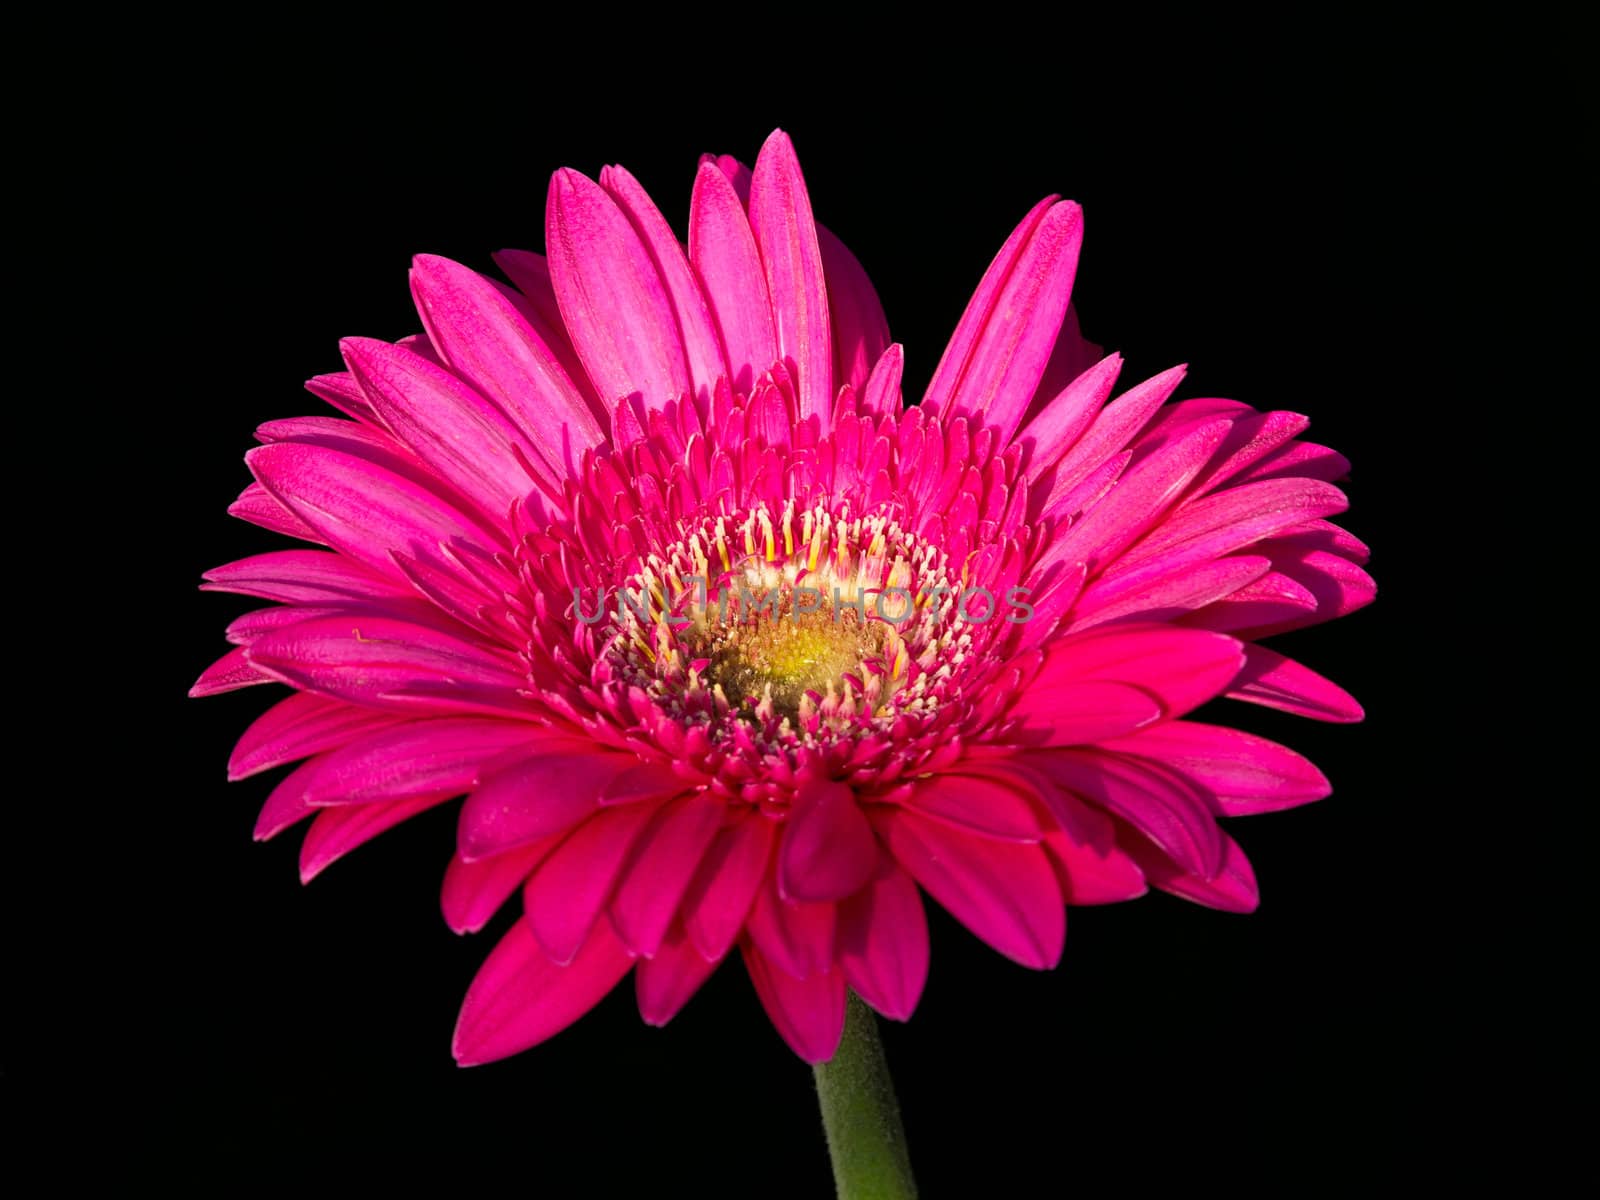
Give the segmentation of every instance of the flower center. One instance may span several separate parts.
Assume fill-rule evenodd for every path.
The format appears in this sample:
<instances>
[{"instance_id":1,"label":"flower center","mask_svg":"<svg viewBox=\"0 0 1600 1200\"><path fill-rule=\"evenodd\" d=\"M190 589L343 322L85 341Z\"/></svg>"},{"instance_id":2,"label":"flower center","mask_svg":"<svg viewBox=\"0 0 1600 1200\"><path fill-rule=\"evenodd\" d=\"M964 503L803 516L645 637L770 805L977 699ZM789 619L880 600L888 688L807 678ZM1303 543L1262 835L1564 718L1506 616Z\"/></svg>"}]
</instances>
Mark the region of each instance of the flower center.
<instances>
[{"instance_id":1,"label":"flower center","mask_svg":"<svg viewBox=\"0 0 1600 1200\"><path fill-rule=\"evenodd\" d=\"M985 601L967 604L944 551L904 530L888 512L858 518L820 505L800 513L791 502L777 515L764 504L730 516L706 517L685 527L679 540L649 556L608 603L611 626L604 654L611 678L640 690L686 725L704 724L715 742L733 737L758 744L830 737L882 726L908 714L932 712L950 675L972 645L975 616L985 612Z\"/></svg>"}]
</instances>

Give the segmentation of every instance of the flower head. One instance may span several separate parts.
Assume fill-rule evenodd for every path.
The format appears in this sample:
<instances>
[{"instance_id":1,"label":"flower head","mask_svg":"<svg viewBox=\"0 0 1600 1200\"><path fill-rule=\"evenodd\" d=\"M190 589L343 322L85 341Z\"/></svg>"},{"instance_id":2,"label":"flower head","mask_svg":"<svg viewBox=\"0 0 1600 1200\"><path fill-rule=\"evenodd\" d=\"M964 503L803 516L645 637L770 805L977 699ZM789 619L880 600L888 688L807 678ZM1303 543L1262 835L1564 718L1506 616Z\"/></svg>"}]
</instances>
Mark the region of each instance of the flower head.
<instances>
[{"instance_id":1,"label":"flower head","mask_svg":"<svg viewBox=\"0 0 1600 1200\"><path fill-rule=\"evenodd\" d=\"M1068 305L1083 227L1077 205L1049 198L1027 215L988 268L919 405L902 402L901 355L859 262L815 220L790 140L775 132L750 170L725 157L700 163L685 249L627 171L557 172L547 200L546 256L510 250L495 257L510 287L442 258L417 258L411 283L425 333L396 343L345 340L346 372L314 378L309 388L342 413L263 425L235 515L321 547L260 554L208 572L206 586L274 601L229 626L235 648L200 678L196 695L272 681L295 689L247 729L229 763L235 778L302 760L271 793L256 832L268 838L306 819L303 878L417 812L466 795L441 903L452 929L475 931L516 894L524 909L470 986L454 1042L461 1063L485 1062L533 1046L583 1014L631 970L645 1021L666 1023L725 956L738 951L778 1032L808 1061L833 1054L849 987L885 1016L909 1017L927 976L925 893L1005 956L1040 969L1060 959L1067 906L1131 899L1153 886L1213 907L1246 912L1258 899L1250 864L1215 819L1288 807L1328 793L1320 771L1288 748L1186 715L1221 695L1337 722L1362 715L1347 693L1259 640L1353 610L1373 597L1362 544L1326 519L1344 509L1342 457L1298 438L1307 420L1215 398L1168 403L1183 377L1176 368L1112 397L1122 363L1082 341Z\"/></svg>"}]
</instances>

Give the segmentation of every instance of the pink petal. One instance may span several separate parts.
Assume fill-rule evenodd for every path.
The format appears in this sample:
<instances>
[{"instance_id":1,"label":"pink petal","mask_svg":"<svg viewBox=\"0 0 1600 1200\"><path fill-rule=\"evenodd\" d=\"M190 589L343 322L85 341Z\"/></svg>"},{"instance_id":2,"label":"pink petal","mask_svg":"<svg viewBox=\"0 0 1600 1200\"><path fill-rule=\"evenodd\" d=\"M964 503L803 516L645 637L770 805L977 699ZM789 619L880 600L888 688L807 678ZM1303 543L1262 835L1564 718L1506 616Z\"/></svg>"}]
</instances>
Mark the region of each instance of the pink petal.
<instances>
[{"instance_id":1,"label":"pink petal","mask_svg":"<svg viewBox=\"0 0 1600 1200\"><path fill-rule=\"evenodd\" d=\"M1259 904L1259 889L1251 864L1233 839L1223 834L1221 863L1215 875L1208 878L1184 871L1175 865L1156 848L1134 833L1121 839L1124 848L1138 864L1152 885L1158 889L1208 907L1230 912L1247 913L1255 911Z\"/></svg>"},{"instance_id":2,"label":"pink petal","mask_svg":"<svg viewBox=\"0 0 1600 1200\"><path fill-rule=\"evenodd\" d=\"M794 362L799 416L802 420L815 414L825 427L831 419L833 401L832 364L828 299L820 246L804 181L788 135L779 130L769 136L758 156L752 180L749 209L750 222L768 282L779 356Z\"/></svg>"},{"instance_id":3,"label":"pink petal","mask_svg":"<svg viewBox=\"0 0 1600 1200\"><path fill-rule=\"evenodd\" d=\"M1120 355L1112 354L1086 369L1064 388L1023 429L1015 441L1028 449L1027 465L1034 474L1042 475L1070 451L1101 410L1115 385L1123 362Z\"/></svg>"},{"instance_id":4,"label":"pink petal","mask_svg":"<svg viewBox=\"0 0 1600 1200\"><path fill-rule=\"evenodd\" d=\"M1048 745L1086 744L1121 735L1162 719L1163 709L1147 692L1127 684L1069 678L1070 664L1034 679L1011 710L1010 715L1047 734Z\"/></svg>"},{"instance_id":5,"label":"pink petal","mask_svg":"<svg viewBox=\"0 0 1600 1200\"><path fill-rule=\"evenodd\" d=\"M851 251L831 232L819 225L816 231L826 282L834 357L834 388L847 384L859 392L864 386L873 366L891 342L886 316L868 275Z\"/></svg>"},{"instance_id":6,"label":"pink petal","mask_svg":"<svg viewBox=\"0 0 1600 1200\"><path fill-rule=\"evenodd\" d=\"M709 959L721 959L740 932L768 868L777 823L759 814L751 814L722 830L704 855L700 869L684 895L683 910L686 931L703 956Z\"/></svg>"},{"instance_id":7,"label":"pink petal","mask_svg":"<svg viewBox=\"0 0 1600 1200\"><path fill-rule=\"evenodd\" d=\"M800 978L828 969L834 960L836 904L816 902L790 903L779 898L774 880L769 877L758 891L746 921L746 932L763 954L786 972Z\"/></svg>"},{"instance_id":8,"label":"pink petal","mask_svg":"<svg viewBox=\"0 0 1600 1200\"><path fill-rule=\"evenodd\" d=\"M227 510L230 515L274 532L320 544L326 544L324 539L298 516L287 508L258 482L252 482L242 491L237 499Z\"/></svg>"},{"instance_id":9,"label":"pink petal","mask_svg":"<svg viewBox=\"0 0 1600 1200\"><path fill-rule=\"evenodd\" d=\"M1234 729L1188 721L1174 721L1104 744L1105 749L1156 761L1206 789L1218 802L1220 815L1235 816L1275 811L1320 799L1331 793L1331 785L1314 764L1292 750L1270 741Z\"/></svg>"},{"instance_id":10,"label":"pink petal","mask_svg":"<svg viewBox=\"0 0 1600 1200\"><path fill-rule=\"evenodd\" d=\"M474 979L464 1000L453 1041L453 1055L460 1066L480 1065L526 1050L567 1027L590 1009L616 985L632 965L632 959L606 923L599 924L566 966L554 964L545 954L526 923L519 920L495 948Z\"/></svg>"},{"instance_id":11,"label":"pink petal","mask_svg":"<svg viewBox=\"0 0 1600 1200\"><path fill-rule=\"evenodd\" d=\"M515 762L504 762L485 772L462 808L458 832L458 848L463 857L473 860L497 854L532 840L569 829L600 809L600 793L611 781L638 762L632 755L596 749L592 743L534 730L530 737L534 755Z\"/></svg>"},{"instance_id":12,"label":"pink petal","mask_svg":"<svg viewBox=\"0 0 1600 1200\"><path fill-rule=\"evenodd\" d=\"M498 520L529 492L534 483L519 462L541 459L541 451L488 399L450 373L402 348L372 339L345 338L340 347L351 370L362 385L379 417L418 458L472 501L488 519Z\"/></svg>"},{"instance_id":13,"label":"pink petal","mask_svg":"<svg viewBox=\"0 0 1600 1200\"><path fill-rule=\"evenodd\" d=\"M239 593L285 603L313 604L390 597L409 597L414 594L387 575L379 574L340 555L323 551L297 549L265 553L232 562L204 573L201 590Z\"/></svg>"},{"instance_id":14,"label":"pink petal","mask_svg":"<svg viewBox=\"0 0 1600 1200\"><path fill-rule=\"evenodd\" d=\"M850 895L870 879L879 857L877 842L852 790L843 783L807 780L796 789L780 848L777 879L780 896L791 901L831 901Z\"/></svg>"},{"instance_id":15,"label":"pink petal","mask_svg":"<svg viewBox=\"0 0 1600 1200\"><path fill-rule=\"evenodd\" d=\"M648 959L656 953L678 909L679 903L724 817L725 805L720 798L701 792L660 806L654 818L635 842L609 910L615 930L633 953Z\"/></svg>"},{"instance_id":16,"label":"pink petal","mask_svg":"<svg viewBox=\"0 0 1600 1200\"><path fill-rule=\"evenodd\" d=\"M553 834L501 854L470 862L455 854L446 871L441 893L441 910L448 927L458 934L477 932L487 923L551 851L561 842L563 834Z\"/></svg>"},{"instance_id":17,"label":"pink petal","mask_svg":"<svg viewBox=\"0 0 1600 1200\"><path fill-rule=\"evenodd\" d=\"M1132 858L1114 845L1101 849L1074 841L1063 832L1053 831L1046 835L1044 843L1056 869L1057 879L1067 904L1086 906L1121 902L1137 898L1149 891L1144 875Z\"/></svg>"},{"instance_id":18,"label":"pink petal","mask_svg":"<svg viewBox=\"0 0 1600 1200\"><path fill-rule=\"evenodd\" d=\"M256 640L247 652L258 669L295 687L353 703L394 710L476 712L526 714L529 703L519 695L524 683L506 661L477 643L430 627L393 619L340 616L308 620ZM437 685L427 701L409 698L412 690L430 684Z\"/></svg>"},{"instance_id":19,"label":"pink petal","mask_svg":"<svg viewBox=\"0 0 1600 1200\"><path fill-rule=\"evenodd\" d=\"M1184 377L1187 368L1179 366L1141 382L1100 411L1090 427L1058 463L1051 478L1051 499L1066 495L1106 461L1126 448L1136 432L1173 393ZM1094 395L1100 392L1100 380L1094 379ZM1092 370L1099 373L1106 365L1102 363Z\"/></svg>"},{"instance_id":20,"label":"pink petal","mask_svg":"<svg viewBox=\"0 0 1600 1200\"><path fill-rule=\"evenodd\" d=\"M361 709L345 703L305 693L297 693L269 708L244 731L229 760L228 778L235 781L325 750L335 749L369 733L398 724L409 719L393 713Z\"/></svg>"},{"instance_id":21,"label":"pink petal","mask_svg":"<svg viewBox=\"0 0 1600 1200\"><path fill-rule=\"evenodd\" d=\"M655 204L633 176L619 165L603 169L599 183L610 194L628 218L647 249L665 285L673 309L691 377L705 395L729 371L707 301L678 240Z\"/></svg>"},{"instance_id":22,"label":"pink petal","mask_svg":"<svg viewBox=\"0 0 1600 1200\"><path fill-rule=\"evenodd\" d=\"M944 825L887 806L872 812L874 826L897 862L947 910L990 946L1025 966L1045 970L1059 962L1065 935L1065 909L1048 858L1038 846L965 836Z\"/></svg>"},{"instance_id":23,"label":"pink petal","mask_svg":"<svg viewBox=\"0 0 1600 1200\"><path fill-rule=\"evenodd\" d=\"M962 833L1031 844L1039 839L1041 831L1033 810L1015 786L1009 788L998 781L969 774L945 774L917 783L905 803L906 810L953 826Z\"/></svg>"},{"instance_id":24,"label":"pink petal","mask_svg":"<svg viewBox=\"0 0 1600 1200\"><path fill-rule=\"evenodd\" d=\"M1072 628L1080 630L1114 621L1123 621L1135 617L1150 621L1173 620L1227 598L1267 575L1273 563L1259 554L1226 558L1216 562L1180 562L1162 555L1145 561L1136 570L1122 571L1120 567L1101 576L1077 599Z\"/></svg>"},{"instance_id":25,"label":"pink petal","mask_svg":"<svg viewBox=\"0 0 1600 1200\"><path fill-rule=\"evenodd\" d=\"M689 233L689 256L703 283L732 371L731 381L735 389L748 394L757 375L777 360L777 344L765 274L745 210L724 173L712 163L702 163L697 174L691 206Z\"/></svg>"},{"instance_id":26,"label":"pink petal","mask_svg":"<svg viewBox=\"0 0 1600 1200\"><path fill-rule=\"evenodd\" d=\"M1028 756L1029 764L1065 789L1098 804L1137 828L1187 871L1209 877L1220 868L1223 838L1202 796L1177 775L1154 764L1096 751L1042 751ZM1045 794L1046 803L1052 803L1053 795Z\"/></svg>"},{"instance_id":27,"label":"pink petal","mask_svg":"<svg viewBox=\"0 0 1600 1200\"><path fill-rule=\"evenodd\" d=\"M228 652L205 670L190 689L188 695L192 698L199 698L275 681L274 677L261 669L246 657L245 647L236 647Z\"/></svg>"},{"instance_id":28,"label":"pink petal","mask_svg":"<svg viewBox=\"0 0 1600 1200\"><path fill-rule=\"evenodd\" d=\"M926 981L929 959L929 942L926 916L918 887L908 874L885 860L873 882L839 906L838 963L850 987L878 1012L895 1020L908 1020L916 1006Z\"/></svg>"},{"instance_id":29,"label":"pink petal","mask_svg":"<svg viewBox=\"0 0 1600 1200\"><path fill-rule=\"evenodd\" d=\"M1226 635L1165 625L1108 625L1058 639L1046 649L1044 665L1028 688L1029 695L1096 681L1117 683L1137 688L1157 699L1168 717L1180 716L1219 694L1238 675L1246 658L1240 643Z\"/></svg>"},{"instance_id":30,"label":"pink petal","mask_svg":"<svg viewBox=\"0 0 1600 1200\"><path fill-rule=\"evenodd\" d=\"M434 494L414 483L368 461L342 452L294 443L277 443L253 449L245 459L261 484L326 543L376 571L397 580L401 579L390 552L400 550L433 551L456 536L490 546L500 540Z\"/></svg>"},{"instance_id":31,"label":"pink petal","mask_svg":"<svg viewBox=\"0 0 1600 1200\"><path fill-rule=\"evenodd\" d=\"M547 245L551 277L564 322L597 393L608 405L637 396L646 406L657 407L690 391L693 385L668 290L647 249L624 214L601 187L576 171L562 168L552 177L547 204Z\"/></svg>"},{"instance_id":32,"label":"pink petal","mask_svg":"<svg viewBox=\"0 0 1600 1200\"><path fill-rule=\"evenodd\" d=\"M441 718L413 721L367 733L359 739L318 757L315 769L304 783L306 803L315 806L362 804L401 798L420 793L461 794L473 784L485 761L514 748L527 745L534 727L524 722L475 718Z\"/></svg>"},{"instance_id":33,"label":"pink petal","mask_svg":"<svg viewBox=\"0 0 1600 1200\"><path fill-rule=\"evenodd\" d=\"M680 922L674 922L653 957L639 960L636 973L636 997L641 1017L646 1024L659 1027L669 1022L714 970L720 960L709 960L700 953L684 932Z\"/></svg>"},{"instance_id":34,"label":"pink petal","mask_svg":"<svg viewBox=\"0 0 1600 1200\"><path fill-rule=\"evenodd\" d=\"M561 963L572 961L610 897L630 847L657 810L651 805L634 805L604 810L581 825L549 856L527 883L524 893L527 922L551 959Z\"/></svg>"},{"instance_id":35,"label":"pink petal","mask_svg":"<svg viewBox=\"0 0 1600 1200\"><path fill-rule=\"evenodd\" d=\"M1033 235L1059 198L1053 194L1037 204L1010 235L984 274L943 354L923 399L923 407L944 421L953 416L958 387L970 357L985 332L1002 291Z\"/></svg>"},{"instance_id":36,"label":"pink petal","mask_svg":"<svg viewBox=\"0 0 1600 1200\"><path fill-rule=\"evenodd\" d=\"M764 1008L783 1039L803 1060L812 1063L827 1061L837 1050L845 1018L846 988L843 975L837 969L816 973L799 980L773 965L747 940L742 945L745 965Z\"/></svg>"},{"instance_id":37,"label":"pink petal","mask_svg":"<svg viewBox=\"0 0 1600 1200\"><path fill-rule=\"evenodd\" d=\"M1252 702L1318 720L1341 723L1362 721L1365 714L1360 704L1345 690L1301 664L1265 647L1250 644L1245 650L1245 663L1227 694L1231 698Z\"/></svg>"},{"instance_id":38,"label":"pink petal","mask_svg":"<svg viewBox=\"0 0 1600 1200\"><path fill-rule=\"evenodd\" d=\"M419 310L442 357L459 375L496 405L539 451L530 461L544 466L552 483L574 474L583 451L603 444L606 434L596 414L566 374L557 357L517 309L489 280L450 260L422 254L413 261L412 283Z\"/></svg>"},{"instance_id":39,"label":"pink petal","mask_svg":"<svg viewBox=\"0 0 1600 1200\"><path fill-rule=\"evenodd\" d=\"M1020 423L1043 374L1065 317L1082 240L1082 210L1076 203L1065 201L1053 205L1036 226L994 302L993 313L974 345L951 400L954 412L982 413L986 422L999 428L999 445L1006 446Z\"/></svg>"},{"instance_id":40,"label":"pink petal","mask_svg":"<svg viewBox=\"0 0 1600 1200\"><path fill-rule=\"evenodd\" d=\"M325 809L319 812L307 832L300 854L300 880L307 884L330 865L351 851L394 826L451 798L451 793L431 793L390 802Z\"/></svg>"}]
</instances>

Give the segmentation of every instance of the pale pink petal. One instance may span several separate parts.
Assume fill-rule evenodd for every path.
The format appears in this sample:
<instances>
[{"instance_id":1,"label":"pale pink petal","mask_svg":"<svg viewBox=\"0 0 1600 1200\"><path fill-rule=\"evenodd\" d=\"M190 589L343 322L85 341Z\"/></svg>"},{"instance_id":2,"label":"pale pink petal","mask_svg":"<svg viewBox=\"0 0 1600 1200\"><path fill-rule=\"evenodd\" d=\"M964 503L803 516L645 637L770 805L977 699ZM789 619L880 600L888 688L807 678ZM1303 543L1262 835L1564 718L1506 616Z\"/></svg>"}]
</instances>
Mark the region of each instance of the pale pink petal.
<instances>
[{"instance_id":1,"label":"pale pink petal","mask_svg":"<svg viewBox=\"0 0 1600 1200\"><path fill-rule=\"evenodd\" d=\"M522 1052L562 1030L588 1011L616 985L627 972L633 960L605 922L599 924L566 966L554 964L545 954L525 921L518 921L494 949L474 979L464 1000L453 1041L453 1055L460 1066L478 1065Z\"/></svg>"},{"instance_id":2,"label":"pale pink petal","mask_svg":"<svg viewBox=\"0 0 1600 1200\"><path fill-rule=\"evenodd\" d=\"M706 980L721 960L711 960L704 957L685 933L680 922L674 922L653 957L638 961L635 979L637 1001L641 1017L646 1024L659 1027L669 1022Z\"/></svg>"},{"instance_id":3,"label":"pale pink petal","mask_svg":"<svg viewBox=\"0 0 1600 1200\"><path fill-rule=\"evenodd\" d=\"M825 780L806 780L796 789L780 847L777 879L780 896L791 901L831 901L850 895L870 879L878 859L878 847L870 826L849 786Z\"/></svg>"},{"instance_id":4,"label":"pale pink petal","mask_svg":"<svg viewBox=\"0 0 1600 1200\"><path fill-rule=\"evenodd\" d=\"M1036 969L1049 969L1059 961L1065 937L1065 910L1050 862L1040 847L964 835L938 822L920 818L901 809L879 807L871 813L875 827L894 858L929 894L986 943L1015 961Z\"/></svg>"},{"instance_id":5,"label":"pale pink petal","mask_svg":"<svg viewBox=\"0 0 1600 1200\"><path fill-rule=\"evenodd\" d=\"M840 905L838 918L837 951L839 965L850 987L878 1012L895 1020L908 1021L917 1004L926 980L929 962L929 941L926 917L919 889L908 874L884 858L874 882Z\"/></svg>"},{"instance_id":6,"label":"pale pink petal","mask_svg":"<svg viewBox=\"0 0 1600 1200\"><path fill-rule=\"evenodd\" d=\"M742 945L745 965L765 1010L785 1042L806 1062L817 1063L829 1060L837 1050L845 1019L846 987L842 973L836 970L815 973L803 979L793 977L766 959L747 939Z\"/></svg>"},{"instance_id":7,"label":"pale pink petal","mask_svg":"<svg viewBox=\"0 0 1600 1200\"><path fill-rule=\"evenodd\" d=\"M816 416L825 428L833 408L832 359L827 288L815 224L801 171L788 135L780 130L769 136L756 160L750 192L749 219L767 279L779 357L793 362L800 419Z\"/></svg>"}]
</instances>

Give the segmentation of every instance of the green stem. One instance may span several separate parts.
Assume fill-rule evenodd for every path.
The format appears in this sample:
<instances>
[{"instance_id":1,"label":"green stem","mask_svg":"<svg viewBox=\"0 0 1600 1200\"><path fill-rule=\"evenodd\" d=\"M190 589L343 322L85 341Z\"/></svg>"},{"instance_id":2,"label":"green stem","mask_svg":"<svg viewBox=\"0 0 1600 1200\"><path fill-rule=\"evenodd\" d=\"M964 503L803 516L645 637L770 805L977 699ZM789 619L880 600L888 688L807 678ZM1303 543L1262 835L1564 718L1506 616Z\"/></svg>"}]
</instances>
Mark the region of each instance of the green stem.
<instances>
[{"instance_id":1,"label":"green stem","mask_svg":"<svg viewBox=\"0 0 1600 1200\"><path fill-rule=\"evenodd\" d=\"M846 1020L839 1047L831 1061L814 1065L815 1078L839 1200L913 1200L917 1194L895 1094L873 1014L853 992L848 996Z\"/></svg>"}]
</instances>

